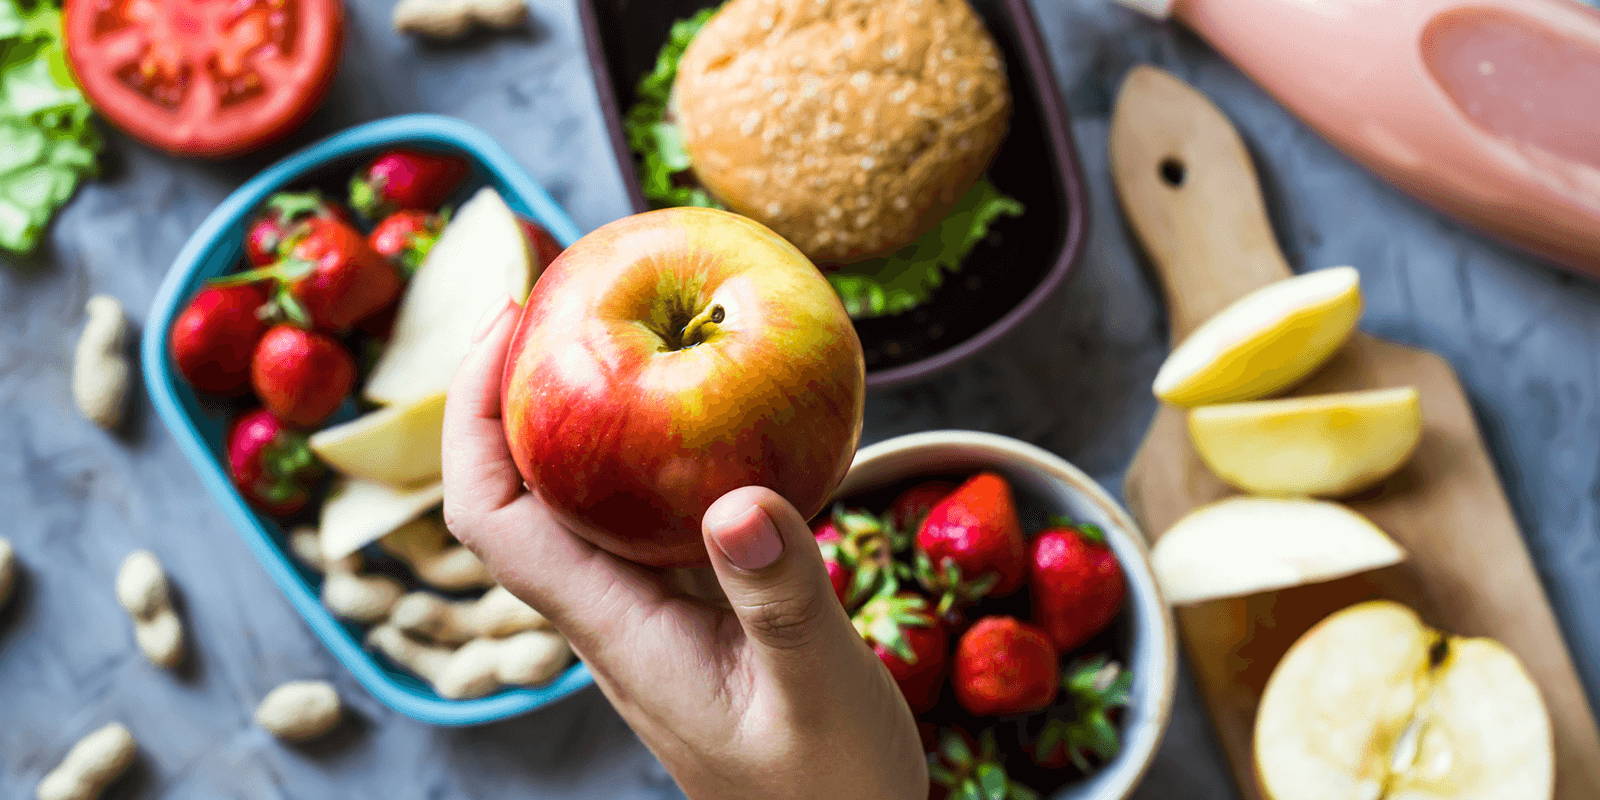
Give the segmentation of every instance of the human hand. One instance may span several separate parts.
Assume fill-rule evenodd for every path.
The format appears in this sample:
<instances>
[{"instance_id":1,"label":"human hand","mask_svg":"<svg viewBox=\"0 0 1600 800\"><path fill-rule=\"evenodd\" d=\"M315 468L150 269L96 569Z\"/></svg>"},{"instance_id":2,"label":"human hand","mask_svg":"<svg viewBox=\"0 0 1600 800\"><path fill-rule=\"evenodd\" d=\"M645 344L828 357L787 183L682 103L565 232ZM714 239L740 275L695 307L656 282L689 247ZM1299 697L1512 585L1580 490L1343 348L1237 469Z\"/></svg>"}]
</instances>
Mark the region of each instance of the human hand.
<instances>
[{"instance_id":1,"label":"human hand","mask_svg":"<svg viewBox=\"0 0 1600 800\"><path fill-rule=\"evenodd\" d=\"M589 667L600 688L690 798L883 798L926 798L926 765L913 718L886 669L856 634L829 584L815 541L800 513L776 493L761 487L739 488L718 499L704 515L702 528L716 581L728 602L710 602L679 592L669 574L624 561L590 544L558 522L536 495L527 491L511 457L500 420L500 378L516 316L510 305L484 323L449 392L444 425L444 516L451 531L482 559L497 581L550 619Z\"/></svg>"}]
</instances>

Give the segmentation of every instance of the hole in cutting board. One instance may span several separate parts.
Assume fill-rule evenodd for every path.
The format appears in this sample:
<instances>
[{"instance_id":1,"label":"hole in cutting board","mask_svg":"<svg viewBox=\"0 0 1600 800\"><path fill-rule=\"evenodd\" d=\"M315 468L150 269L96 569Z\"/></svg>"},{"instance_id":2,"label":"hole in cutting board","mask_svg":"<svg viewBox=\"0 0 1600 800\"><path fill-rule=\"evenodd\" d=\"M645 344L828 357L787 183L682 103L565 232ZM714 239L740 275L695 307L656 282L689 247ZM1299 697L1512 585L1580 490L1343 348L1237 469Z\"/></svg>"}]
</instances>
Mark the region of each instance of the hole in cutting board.
<instances>
[{"instance_id":1,"label":"hole in cutting board","mask_svg":"<svg viewBox=\"0 0 1600 800\"><path fill-rule=\"evenodd\" d=\"M1184 164L1179 160L1173 157L1166 157L1158 164L1158 172L1164 183L1174 188L1181 187L1185 180L1186 172Z\"/></svg>"}]
</instances>

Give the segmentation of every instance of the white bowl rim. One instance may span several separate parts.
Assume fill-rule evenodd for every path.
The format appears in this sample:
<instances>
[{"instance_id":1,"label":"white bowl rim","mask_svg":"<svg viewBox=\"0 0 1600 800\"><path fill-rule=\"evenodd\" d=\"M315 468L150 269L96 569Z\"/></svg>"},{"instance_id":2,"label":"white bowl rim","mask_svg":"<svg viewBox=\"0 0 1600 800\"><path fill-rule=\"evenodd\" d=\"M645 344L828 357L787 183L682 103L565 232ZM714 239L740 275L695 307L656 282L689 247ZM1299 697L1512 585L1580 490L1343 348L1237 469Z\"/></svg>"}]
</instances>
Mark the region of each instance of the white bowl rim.
<instances>
[{"instance_id":1,"label":"white bowl rim","mask_svg":"<svg viewBox=\"0 0 1600 800\"><path fill-rule=\"evenodd\" d=\"M907 451L959 447L995 456L997 464L1024 467L1045 474L1080 494L1114 523L1106 532L1120 556L1131 551L1138 559L1120 558L1127 581L1133 612L1146 622L1157 640L1152 663L1137 665L1143 671L1154 671L1154 687L1149 696L1152 701L1144 726L1129 731L1120 756L1097 777L1100 790L1093 800L1121 800L1130 795L1150 768L1170 721L1176 682L1176 635L1170 607L1162 596L1149 563L1149 552L1144 535L1132 517L1105 489L1075 465L1041 447L1003 435L969 430L948 429L905 434L860 448L839 492L856 491L866 487L848 487L852 477L866 464Z\"/></svg>"}]
</instances>

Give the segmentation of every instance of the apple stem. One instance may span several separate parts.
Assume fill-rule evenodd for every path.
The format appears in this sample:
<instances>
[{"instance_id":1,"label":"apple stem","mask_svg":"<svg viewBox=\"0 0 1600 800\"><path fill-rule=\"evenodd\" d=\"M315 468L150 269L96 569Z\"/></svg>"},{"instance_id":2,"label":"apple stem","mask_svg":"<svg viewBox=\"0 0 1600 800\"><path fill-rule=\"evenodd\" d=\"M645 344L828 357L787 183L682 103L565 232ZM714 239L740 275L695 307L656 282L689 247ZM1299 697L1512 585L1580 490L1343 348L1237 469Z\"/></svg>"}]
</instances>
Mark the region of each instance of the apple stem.
<instances>
[{"instance_id":1,"label":"apple stem","mask_svg":"<svg viewBox=\"0 0 1600 800\"><path fill-rule=\"evenodd\" d=\"M693 346L704 340L705 336L703 330L706 326L722 323L726 313L720 304L714 304L699 313L686 324L679 338L680 349Z\"/></svg>"}]
</instances>

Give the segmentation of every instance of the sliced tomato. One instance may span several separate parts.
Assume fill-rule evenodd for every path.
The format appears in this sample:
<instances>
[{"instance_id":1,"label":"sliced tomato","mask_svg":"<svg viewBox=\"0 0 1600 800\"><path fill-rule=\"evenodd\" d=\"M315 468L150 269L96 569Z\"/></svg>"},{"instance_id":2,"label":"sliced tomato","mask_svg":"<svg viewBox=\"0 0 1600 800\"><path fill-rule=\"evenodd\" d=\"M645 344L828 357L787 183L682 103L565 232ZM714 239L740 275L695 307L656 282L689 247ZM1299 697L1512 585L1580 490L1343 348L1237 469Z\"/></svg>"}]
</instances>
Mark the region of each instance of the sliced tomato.
<instances>
[{"instance_id":1,"label":"sliced tomato","mask_svg":"<svg viewBox=\"0 0 1600 800\"><path fill-rule=\"evenodd\" d=\"M64 26L68 58L78 81L93 106L111 122L141 140L175 154L220 157L250 151L284 135L309 116L326 92L339 58L343 28L341 0L66 0Z\"/></svg>"}]
</instances>

